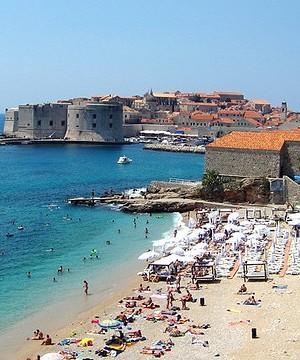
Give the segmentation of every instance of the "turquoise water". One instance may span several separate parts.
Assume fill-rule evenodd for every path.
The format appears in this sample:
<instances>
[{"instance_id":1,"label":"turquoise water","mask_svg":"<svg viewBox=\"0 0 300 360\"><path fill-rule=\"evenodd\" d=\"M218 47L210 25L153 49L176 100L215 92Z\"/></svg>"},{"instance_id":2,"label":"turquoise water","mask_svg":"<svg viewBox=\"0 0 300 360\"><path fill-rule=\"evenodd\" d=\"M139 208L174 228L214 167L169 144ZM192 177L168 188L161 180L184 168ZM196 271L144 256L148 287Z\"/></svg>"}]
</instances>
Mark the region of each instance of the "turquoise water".
<instances>
[{"instance_id":1,"label":"turquoise water","mask_svg":"<svg viewBox=\"0 0 300 360\"><path fill-rule=\"evenodd\" d=\"M25 319L31 314L52 302L59 302L71 294L82 294L82 280L87 279L93 287L105 287L110 280L110 274L119 264L128 263L151 245L151 241L159 238L172 227L174 219L171 214L154 215L150 217L148 214L138 216L137 227L133 226L133 215L124 214L112 208L104 206L94 208L72 207L64 202L68 197L89 195L94 188L97 194L109 189L122 190L129 188L143 187L154 179L166 180L171 177L199 179L203 172L203 156L195 154L184 154L144 151L141 145L113 146L46 145L41 146L27 145L29 146L0 146L0 182L1 186L0 199L0 252L5 252L0 258L0 332L5 331L18 320ZM133 159L133 163L127 166L116 165L116 161L123 153ZM83 261L83 256L88 258L92 248L97 249L100 259ZM65 269L70 268L70 272L57 276L57 268L62 265ZM146 225L151 232L146 240L144 232ZM9 238L4 235L9 232L15 235ZM33 274L30 279L26 275L29 270ZM55 248L54 252L46 251L50 248ZM17 229L21 224L25 230ZM106 245L107 240L111 241L111 245ZM53 283L53 277L57 278L57 282Z\"/></svg>"}]
</instances>

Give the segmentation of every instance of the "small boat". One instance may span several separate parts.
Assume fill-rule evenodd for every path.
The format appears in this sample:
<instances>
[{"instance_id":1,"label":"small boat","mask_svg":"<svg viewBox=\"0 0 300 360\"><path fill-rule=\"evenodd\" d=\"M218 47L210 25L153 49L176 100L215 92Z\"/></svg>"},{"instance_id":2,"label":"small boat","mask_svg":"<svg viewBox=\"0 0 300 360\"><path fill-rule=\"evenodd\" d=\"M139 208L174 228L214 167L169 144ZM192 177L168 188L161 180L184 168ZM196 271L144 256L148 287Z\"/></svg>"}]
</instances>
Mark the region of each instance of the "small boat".
<instances>
[{"instance_id":1,"label":"small boat","mask_svg":"<svg viewBox=\"0 0 300 360\"><path fill-rule=\"evenodd\" d=\"M8 237L13 237L15 235L11 233L7 233L6 236L6 237L10 238Z\"/></svg>"},{"instance_id":2,"label":"small boat","mask_svg":"<svg viewBox=\"0 0 300 360\"><path fill-rule=\"evenodd\" d=\"M118 160L117 163L120 164L127 164L132 162L132 159L129 158L124 155L125 156L121 156Z\"/></svg>"}]
</instances>

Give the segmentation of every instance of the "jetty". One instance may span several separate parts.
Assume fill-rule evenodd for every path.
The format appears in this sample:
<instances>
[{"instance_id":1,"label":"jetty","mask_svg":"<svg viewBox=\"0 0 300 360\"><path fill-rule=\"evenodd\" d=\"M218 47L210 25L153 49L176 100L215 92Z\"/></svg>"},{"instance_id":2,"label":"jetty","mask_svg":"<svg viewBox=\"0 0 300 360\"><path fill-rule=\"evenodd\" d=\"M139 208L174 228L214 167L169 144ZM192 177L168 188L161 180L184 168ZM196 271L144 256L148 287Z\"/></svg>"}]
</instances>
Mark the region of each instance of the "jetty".
<instances>
[{"instance_id":1,"label":"jetty","mask_svg":"<svg viewBox=\"0 0 300 360\"><path fill-rule=\"evenodd\" d=\"M184 145L186 146L172 144L168 144L157 143L153 144L145 144L144 147L145 150L164 151L175 152L198 153L204 154L205 152L205 148L204 146Z\"/></svg>"}]
</instances>

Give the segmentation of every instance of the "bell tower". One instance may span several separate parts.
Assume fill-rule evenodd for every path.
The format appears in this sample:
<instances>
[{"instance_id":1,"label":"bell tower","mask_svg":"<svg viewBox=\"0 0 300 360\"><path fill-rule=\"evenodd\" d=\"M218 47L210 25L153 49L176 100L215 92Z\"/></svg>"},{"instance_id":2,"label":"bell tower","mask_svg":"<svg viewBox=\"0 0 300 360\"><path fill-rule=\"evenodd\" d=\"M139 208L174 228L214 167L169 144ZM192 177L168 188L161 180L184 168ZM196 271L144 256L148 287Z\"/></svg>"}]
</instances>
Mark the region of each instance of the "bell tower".
<instances>
[{"instance_id":1,"label":"bell tower","mask_svg":"<svg viewBox=\"0 0 300 360\"><path fill-rule=\"evenodd\" d=\"M282 102L281 107L280 120L284 122L287 120L287 113L288 109L287 108L287 104L286 102Z\"/></svg>"}]
</instances>

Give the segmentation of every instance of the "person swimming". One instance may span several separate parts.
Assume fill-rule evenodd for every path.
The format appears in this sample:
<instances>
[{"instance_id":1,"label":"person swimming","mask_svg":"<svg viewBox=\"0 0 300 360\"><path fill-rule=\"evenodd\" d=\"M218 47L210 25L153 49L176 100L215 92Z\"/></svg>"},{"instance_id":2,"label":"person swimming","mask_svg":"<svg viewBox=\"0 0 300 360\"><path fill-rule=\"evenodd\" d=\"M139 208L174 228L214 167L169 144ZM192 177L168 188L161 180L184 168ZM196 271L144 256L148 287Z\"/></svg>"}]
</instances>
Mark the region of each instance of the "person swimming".
<instances>
[{"instance_id":1,"label":"person swimming","mask_svg":"<svg viewBox=\"0 0 300 360\"><path fill-rule=\"evenodd\" d=\"M106 245L111 245L111 241L107 240L106 243Z\"/></svg>"},{"instance_id":2,"label":"person swimming","mask_svg":"<svg viewBox=\"0 0 300 360\"><path fill-rule=\"evenodd\" d=\"M30 271L27 272L27 277L30 278L32 277L32 275Z\"/></svg>"}]
</instances>

